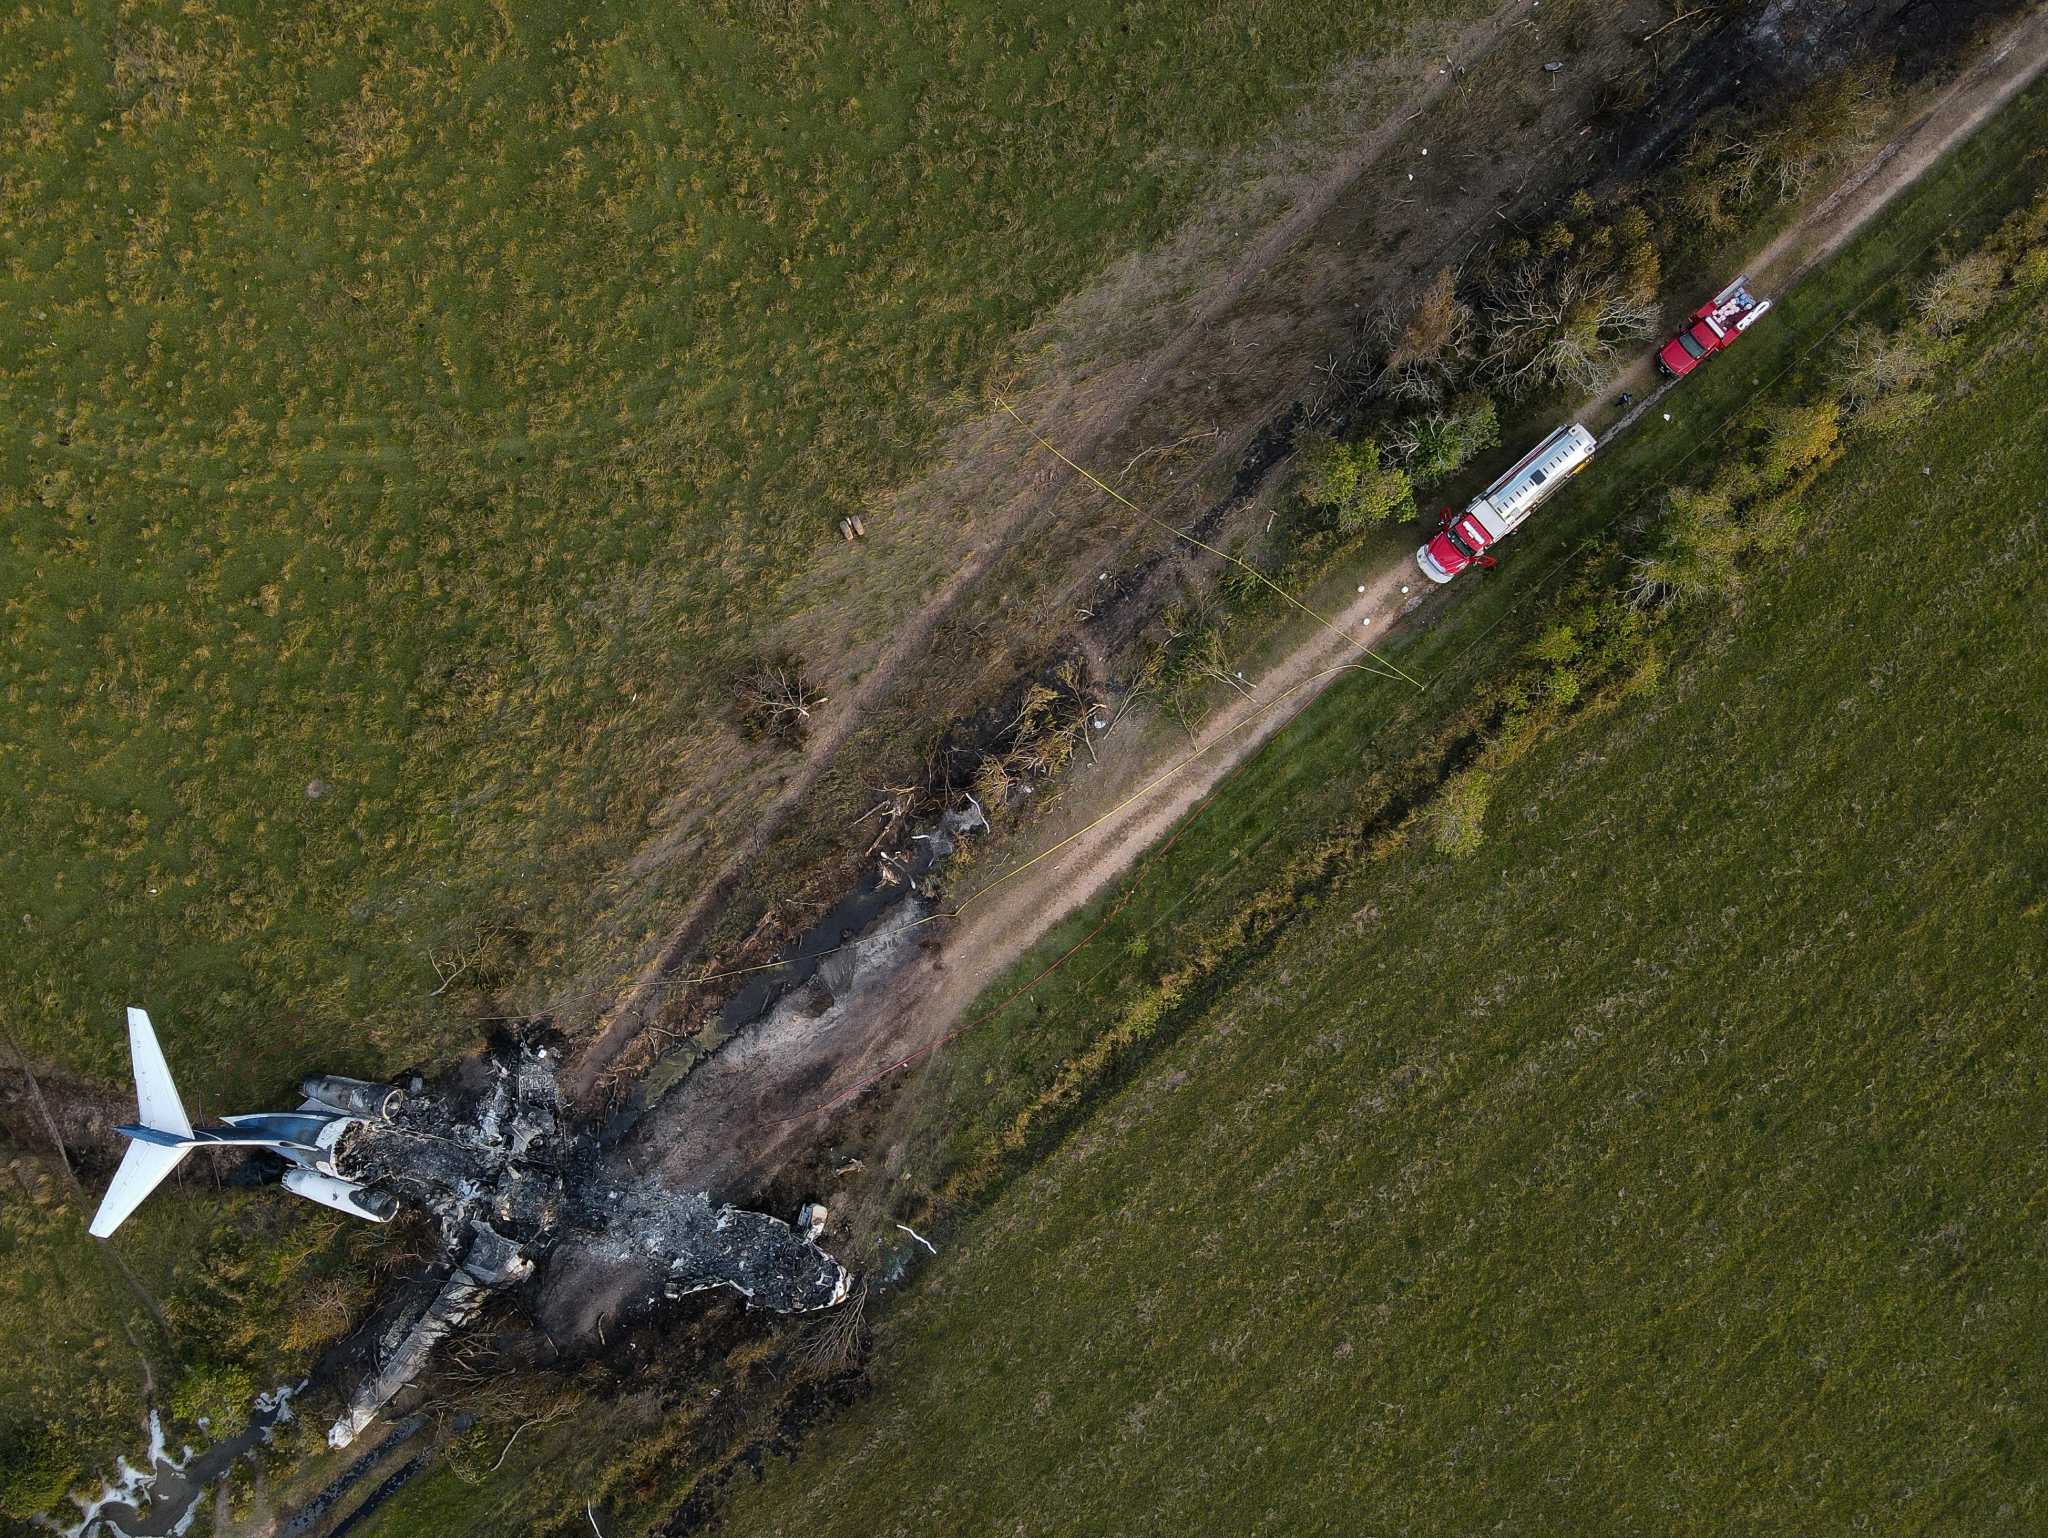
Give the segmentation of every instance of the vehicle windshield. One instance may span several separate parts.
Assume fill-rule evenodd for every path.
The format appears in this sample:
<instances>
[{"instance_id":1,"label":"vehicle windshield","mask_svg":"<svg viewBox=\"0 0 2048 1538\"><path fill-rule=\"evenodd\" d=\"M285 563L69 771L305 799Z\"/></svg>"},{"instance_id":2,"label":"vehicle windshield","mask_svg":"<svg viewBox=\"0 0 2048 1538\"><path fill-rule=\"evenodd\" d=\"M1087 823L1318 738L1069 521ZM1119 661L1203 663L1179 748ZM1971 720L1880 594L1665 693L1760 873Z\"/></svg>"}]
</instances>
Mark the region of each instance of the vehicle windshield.
<instances>
[{"instance_id":1,"label":"vehicle windshield","mask_svg":"<svg viewBox=\"0 0 2048 1538\"><path fill-rule=\"evenodd\" d=\"M1467 562L1477 558L1477 551L1468 546L1459 536L1454 526L1446 526L1443 532L1451 545Z\"/></svg>"},{"instance_id":2,"label":"vehicle windshield","mask_svg":"<svg viewBox=\"0 0 2048 1538\"><path fill-rule=\"evenodd\" d=\"M1695 360L1705 357L1707 349L1696 340L1690 331L1680 334L1679 340L1686 352Z\"/></svg>"}]
</instances>

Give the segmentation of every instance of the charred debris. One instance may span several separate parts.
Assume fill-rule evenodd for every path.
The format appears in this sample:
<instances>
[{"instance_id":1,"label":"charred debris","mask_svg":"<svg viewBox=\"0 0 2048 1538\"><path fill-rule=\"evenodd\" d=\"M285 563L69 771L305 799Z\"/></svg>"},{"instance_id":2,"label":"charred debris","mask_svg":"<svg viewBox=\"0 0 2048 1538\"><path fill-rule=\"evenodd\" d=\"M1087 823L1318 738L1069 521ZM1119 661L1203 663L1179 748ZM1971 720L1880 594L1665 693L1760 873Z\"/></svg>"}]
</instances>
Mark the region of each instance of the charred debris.
<instances>
[{"instance_id":1,"label":"charred debris","mask_svg":"<svg viewBox=\"0 0 2048 1538\"><path fill-rule=\"evenodd\" d=\"M645 1306L718 1287L736 1290L754 1306L788 1314L830 1308L848 1296L850 1273L817 1245L823 1210L806 1207L798 1225L712 1201L706 1193L675 1193L652 1178L625 1178L605 1159L595 1137L565 1118L556 1081L560 1051L543 1030L505 1037L431 1087L415 1077L404 1086L361 1086L364 1117L335 1155L339 1173L430 1216L437 1238L437 1254L424 1275L400 1291L332 1364L355 1383L327 1437L332 1446L347 1446L425 1366L436 1344L472 1320L490 1299L516 1292L559 1260L599 1259L629 1274L632 1291Z\"/></svg>"}]
</instances>

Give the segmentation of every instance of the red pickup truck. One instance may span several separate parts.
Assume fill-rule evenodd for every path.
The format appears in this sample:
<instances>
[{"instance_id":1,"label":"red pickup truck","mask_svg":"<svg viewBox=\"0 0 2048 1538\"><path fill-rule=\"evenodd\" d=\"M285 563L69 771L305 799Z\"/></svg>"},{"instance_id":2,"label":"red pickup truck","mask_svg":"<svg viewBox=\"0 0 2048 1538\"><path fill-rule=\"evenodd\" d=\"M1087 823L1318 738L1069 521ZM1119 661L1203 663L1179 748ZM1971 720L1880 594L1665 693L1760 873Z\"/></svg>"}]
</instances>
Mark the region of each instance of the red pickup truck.
<instances>
[{"instance_id":1,"label":"red pickup truck","mask_svg":"<svg viewBox=\"0 0 2048 1538\"><path fill-rule=\"evenodd\" d=\"M1747 277L1735 280L1693 314L1685 328L1659 351L1656 362L1660 371L1672 379L1683 378L1713 354L1729 346L1771 307L1772 301L1756 299L1747 287Z\"/></svg>"}]
</instances>

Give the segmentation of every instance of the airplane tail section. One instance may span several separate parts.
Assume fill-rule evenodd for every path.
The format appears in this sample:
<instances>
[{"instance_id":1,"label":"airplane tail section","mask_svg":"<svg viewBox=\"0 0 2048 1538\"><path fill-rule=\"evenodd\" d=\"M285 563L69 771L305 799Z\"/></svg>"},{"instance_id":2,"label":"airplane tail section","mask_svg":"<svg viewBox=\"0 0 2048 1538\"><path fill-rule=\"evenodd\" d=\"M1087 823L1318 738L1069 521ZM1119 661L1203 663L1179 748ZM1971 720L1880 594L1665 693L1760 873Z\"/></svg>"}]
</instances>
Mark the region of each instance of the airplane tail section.
<instances>
[{"instance_id":1,"label":"airplane tail section","mask_svg":"<svg viewBox=\"0 0 2048 1538\"><path fill-rule=\"evenodd\" d=\"M130 1142L124 1157L88 1229L97 1238L107 1238L190 1152L191 1145L171 1146L136 1140ZM148 1120L148 1103L144 1099L144 1119ZM148 1030L145 1016L143 1029Z\"/></svg>"},{"instance_id":2,"label":"airplane tail section","mask_svg":"<svg viewBox=\"0 0 2048 1538\"><path fill-rule=\"evenodd\" d=\"M127 1014L138 1103L138 1120L144 1127L189 1139L193 1136L193 1127L179 1097L166 1060L145 1010L130 1005Z\"/></svg>"},{"instance_id":3,"label":"airplane tail section","mask_svg":"<svg viewBox=\"0 0 2048 1538\"><path fill-rule=\"evenodd\" d=\"M178 1094L166 1060L146 1011L130 1006L127 1011L133 1069L136 1083L139 1129L121 1129L132 1139L89 1229L94 1237L107 1238L189 1153L195 1131Z\"/></svg>"}]
</instances>

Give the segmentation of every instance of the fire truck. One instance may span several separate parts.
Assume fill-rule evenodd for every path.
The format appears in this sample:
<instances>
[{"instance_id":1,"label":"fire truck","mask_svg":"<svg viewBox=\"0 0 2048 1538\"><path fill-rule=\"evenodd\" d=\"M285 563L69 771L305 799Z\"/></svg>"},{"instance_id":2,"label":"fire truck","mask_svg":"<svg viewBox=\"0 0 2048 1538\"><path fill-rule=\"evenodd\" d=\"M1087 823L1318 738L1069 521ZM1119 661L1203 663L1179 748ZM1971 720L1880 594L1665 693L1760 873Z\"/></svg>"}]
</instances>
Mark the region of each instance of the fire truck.
<instances>
[{"instance_id":1,"label":"fire truck","mask_svg":"<svg viewBox=\"0 0 2048 1538\"><path fill-rule=\"evenodd\" d=\"M1586 468L1598 442L1583 425L1575 424L1555 430L1457 514L1444 508L1437 533L1417 551L1415 559L1422 574L1435 584L1447 583L1469 566L1493 567L1495 562L1489 548L1515 529L1566 480Z\"/></svg>"},{"instance_id":2,"label":"fire truck","mask_svg":"<svg viewBox=\"0 0 2048 1538\"><path fill-rule=\"evenodd\" d=\"M1732 345L1751 325L1771 308L1773 301L1757 299L1749 290L1746 276L1735 280L1693 314L1685 328L1659 351L1656 361L1660 372L1673 379L1682 378L1715 353Z\"/></svg>"}]
</instances>

